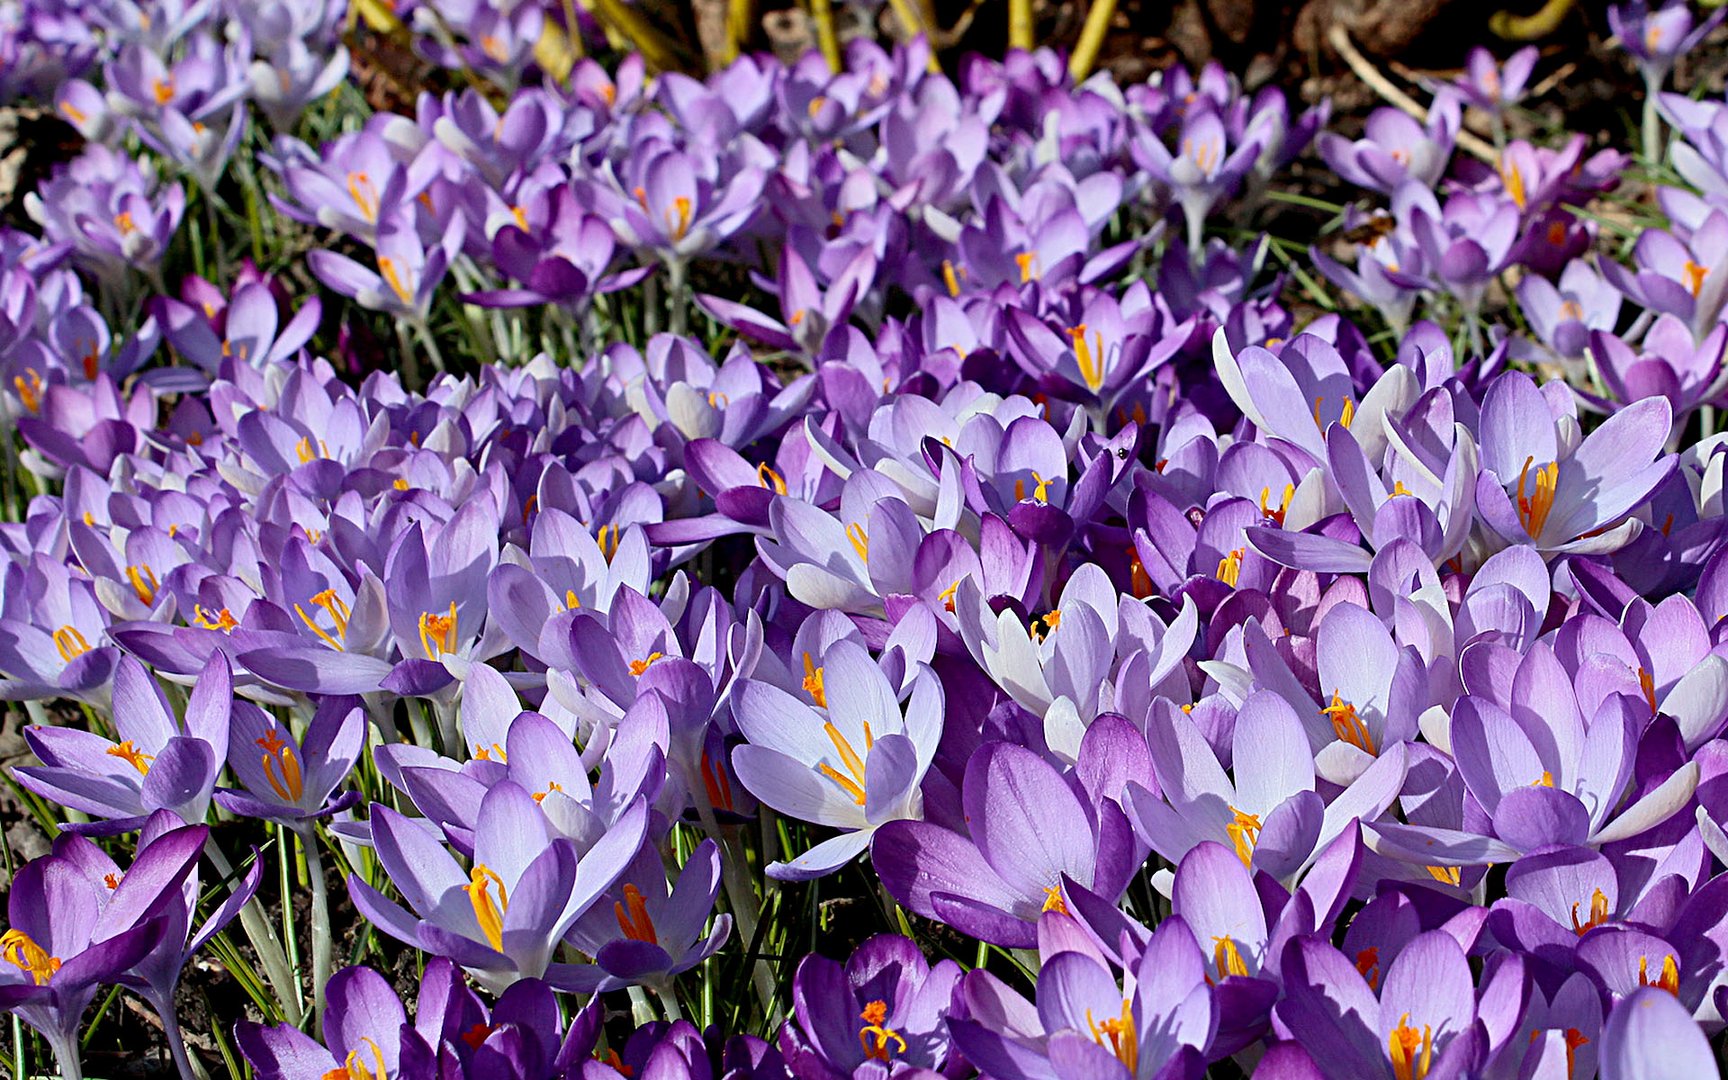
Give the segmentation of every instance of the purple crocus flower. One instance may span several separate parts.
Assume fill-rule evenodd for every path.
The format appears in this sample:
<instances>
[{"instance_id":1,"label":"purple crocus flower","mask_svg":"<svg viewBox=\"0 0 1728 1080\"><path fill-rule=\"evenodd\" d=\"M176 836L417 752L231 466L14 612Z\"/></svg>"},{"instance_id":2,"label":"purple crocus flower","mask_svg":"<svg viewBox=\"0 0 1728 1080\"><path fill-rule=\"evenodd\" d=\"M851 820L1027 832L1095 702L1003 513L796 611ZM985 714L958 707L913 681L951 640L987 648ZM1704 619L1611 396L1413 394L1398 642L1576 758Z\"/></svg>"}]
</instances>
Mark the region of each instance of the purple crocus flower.
<instances>
[{"instance_id":1,"label":"purple crocus flower","mask_svg":"<svg viewBox=\"0 0 1728 1080\"><path fill-rule=\"evenodd\" d=\"M235 1035L241 1052L261 1080L320 1080L324 1076L374 1077L434 1075L437 1051L409 1021L400 999L385 978L369 967L355 966L336 973L328 982L323 1044L286 1023L268 1027L244 1019L236 1024ZM437 982L437 966L448 962L438 958L427 968L426 983Z\"/></svg>"},{"instance_id":2,"label":"purple crocus flower","mask_svg":"<svg viewBox=\"0 0 1728 1080\"><path fill-rule=\"evenodd\" d=\"M802 959L793 980L793 1016L782 1029L778 1043L792 1074L824 1080L842 1080L880 1069L885 1074L956 1075L963 1060L950 1049L945 1021L962 971L952 959L930 965L913 941L895 934L880 934L865 941L841 964L815 953Z\"/></svg>"},{"instance_id":3,"label":"purple crocus flower","mask_svg":"<svg viewBox=\"0 0 1728 1080\"><path fill-rule=\"evenodd\" d=\"M387 312L417 324L427 320L432 298L459 249L467 226L460 210L452 211L439 240L429 245L423 242L415 223L415 207L412 203L379 210L374 270L344 255L324 250L310 252L307 257L311 269L325 285L368 308Z\"/></svg>"},{"instance_id":4,"label":"purple crocus flower","mask_svg":"<svg viewBox=\"0 0 1728 1080\"><path fill-rule=\"evenodd\" d=\"M291 823L328 816L359 802L359 792L334 794L350 774L365 745L367 730L366 713L357 699L333 695L321 699L303 738L298 739L272 716L248 702L234 702L227 763L245 791L218 791L213 798L229 813Z\"/></svg>"},{"instance_id":5,"label":"purple crocus flower","mask_svg":"<svg viewBox=\"0 0 1728 1080\"><path fill-rule=\"evenodd\" d=\"M226 658L214 652L190 694L183 724L175 718L159 685L136 660L124 656L115 668L112 717L120 742L77 728L34 726L25 729L26 740L43 765L16 768L18 781L29 789L64 806L109 820L64 826L75 832L105 835L134 830L155 810L169 809L191 824L204 821L218 774L227 756L233 699L231 672Z\"/></svg>"},{"instance_id":6,"label":"purple crocus flower","mask_svg":"<svg viewBox=\"0 0 1728 1080\"><path fill-rule=\"evenodd\" d=\"M1399 954L1375 987L1370 987L1354 963L1324 939L1300 938L1288 947L1282 968L1286 997L1275 1008L1275 1028L1282 1037L1299 1040L1324 1076L1385 1077L1393 1080L1467 1073L1486 1049L1477 1025L1479 1017L1493 1030L1505 1030L1510 1014L1522 1004L1517 1000L1479 990L1463 950L1449 933L1436 930L1413 939Z\"/></svg>"},{"instance_id":7,"label":"purple crocus flower","mask_svg":"<svg viewBox=\"0 0 1728 1080\"><path fill-rule=\"evenodd\" d=\"M629 857L639 848L646 830L647 806L640 801L584 854L568 839L553 836L545 816L528 791L507 780L494 786L483 798L475 830L472 868L464 872L430 827L379 804L371 807L371 833L378 857L390 879L413 910L413 915L356 876L349 877L349 888L360 911L384 933L433 954L450 957L496 993L519 979L547 976L556 945L575 922L625 870Z\"/></svg>"},{"instance_id":8,"label":"purple crocus flower","mask_svg":"<svg viewBox=\"0 0 1728 1080\"><path fill-rule=\"evenodd\" d=\"M903 711L893 687L862 645L840 639L818 657L805 656L804 688L822 714L774 685L751 679L740 680L734 691L733 715L748 742L733 751L732 762L741 782L761 802L804 820L845 831L787 862L771 864L768 873L787 880L804 880L829 874L864 851L884 822L922 817L921 784L941 741L944 698L941 682L926 668L910 679L910 696Z\"/></svg>"},{"instance_id":9,"label":"purple crocus flower","mask_svg":"<svg viewBox=\"0 0 1728 1080\"><path fill-rule=\"evenodd\" d=\"M1608 7L1609 28L1639 65L1652 94L1658 89L1678 58L1690 51L1728 15L1728 11L1718 9L1701 23L1696 23L1687 0L1671 0L1653 11L1646 0L1629 0Z\"/></svg>"},{"instance_id":10,"label":"purple crocus flower","mask_svg":"<svg viewBox=\"0 0 1728 1080\"><path fill-rule=\"evenodd\" d=\"M1367 119L1363 138L1353 142L1333 133L1321 133L1316 144L1320 155L1343 179L1357 186L1390 196L1407 178L1431 189L1438 182L1450 157L1461 122L1460 97L1454 92L1445 90L1436 95L1426 126L1399 110L1388 107L1377 109Z\"/></svg>"},{"instance_id":11,"label":"purple crocus flower","mask_svg":"<svg viewBox=\"0 0 1728 1080\"><path fill-rule=\"evenodd\" d=\"M1502 66L1488 49L1474 47L1466 57L1464 73L1454 84L1468 103L1491 113L1499 113L1523 101L1531 73L1541 52L1533 45L1515 51Z\"/></svg>"},{"instance_id":12,"label":"purple crocus flower","mask_svg":"<svg viewBox=\"0 0 1728 1080\"><path fill-rule=\"evenodd\" d=\"M1179 152L1172 154L1157 135L1145 129L1129 144L1136 162L1157 183L1169 189L1185 220L1188 249L1200 252L1205 219L1222 199L1232 194L1261 154L1262 144L1252 137L1231 147L1223 121L1216 111L1197 102L1194 107L1184 112L1177 134Z\"/></svg>"},{"instance_id":13,"label":"purple crocus flower","mask_svg":"<svg viewBox=\"0 0 1728 1080\"><path fill-rule=\"evenodd\" d=\"M1670 404L1675 432L1684 430L1693 410L1717 401L1728 384L1728 370L1723 369L1724 348L1728 343L1728 324L1717 323L1699 342L1688 327L1679 319L1664 313L1650 327L1636 348L1612 333L1592 331L1589 345L1604 387L1608 392L1605 399L1592 395L1586 399L1605 410L1653 397L1664 397Z\"/></svg>"},{"instance_id":14,"label":"purple crocus flower","mask_svg":"<svg viewBox=\"0 0 1728 1080\"><path fill-rule=\"evenodd\" d=\"M646 266L611 274L617 241L610 225L601 217L587 212L568 187L560 187L512 210L512 219L492 234L491 256L497 268L522 286L467 294L466 301L485 307L517 307L560 303L580 316L594 297L633 286L651 271Z\"/></svg>"},{"instance_id":15,"label":"purple crocus flower","mask_svg":"<svg viewBox=\"0 0 1728 1080\"><path fill-rule=\"evenodd\" d=\"M1639 237L1633 249L1634 268L1628 269L1608 259L1600 263L1605 278L1630 299L1653 312L1672 314L1683 320L1700 340L1719 319L1728 300L1728 210L1714 209L1684 238L1671 231L1647 229Z\"/></svg>"},{"instance_id":16,"label":"purple crocus flower","mask_svg":"<svg viewBox=\"0 0 1728 1080\"><path fill-rule=\"evenodd\" d=\"M1599 1055L1601 1080L1679 1080L1684 1077L1707 1076L1719 1067L1707 1037L1686 1009L1666 989L1652 986L1640 988L1616 1003L1603 1029Z\"/></svg>"},{"instance_id":17,"label":"purple crocus flower","mask_svg":"<svg viewBox=\"0 0 1728 1080\"><path fill-rule=\"evenodd\" d=\"M893 821L876 830L871 860L886 889L902 904L920 915L942 921L976 938L1011 948L1034 945L1039 913L1064 906L1064 882L1074 882L1113 902L1140 864L1140 855L1125 816L1112 798L1084 801L1053 766L1031 750L1007 742L989 742L974 752L967 765L961 794L970 837L929 821ZM1102 775L1103 765L1117 750L1101 738L1083 745L1079 773ZM1095 767L1089 749L1102 757Z\"/></svg>"},{"instance_id":18,"label":"purple crocus flower","mask_svg":"<svg viewBox=\"0 0 1728 1080\"><path fill-rule=\"evenodd\" d=\"M593 967L572 967L560 982L562 988L598 993L631 985L648 986L670 993L671 979L710 958L725 942L733 925L730 913L714 916L712 931L705 931L721 886L721 852L711 838L692 851L670 892L658 851L646 845L619 879L619 883L570 929L564 940L596 959Z\"/></svg>"},{"instance_id":19,"label":"purple crocus flower","mask_svg":"<svg viewBox=\"0 0 1728 1080\"><path fill-rule=\"evenodd\" d=\"M1671 407L1666 398L1647 398L1620 411L1577 443L1575 435L1564 440L1574 448L1564 449L1558 426L1570 402L1569 391L1560 408L1550 405L1551 398L1527 375L1512 371L1495 380L1484 395L1480 424L1481 475L1477 483L1476 502L1483 522L1505 543L1528 543L1546 553L1611 551L1623 545L1641 525L1623 518L1648 497L1674 467L1674 456L1661 454L1671 429Z\"/></svg>"},{"instance_id":20,"label":"purple crocus flower","mask_svg":"<svg viewBox=\"0 0 1728 1080\"><path fill-rule=\"evenodd\" d=\"M152 905L167 902L179 883L170 880L157 890L142 882L127 894L145 902L116 904L108 899L103 882L90 880L72 860L51 854L21 866L11 881L8 898L8 929L0 937L0 1006L14 1013L42 1034L53 1050L63 1077L82 1077L78 1031L81 1018L102 983L113 982L157 948L165 929L165 920L149 911ZM185 860L178 869L182 878L193 863Z\"/></svg>"}]
</instances>

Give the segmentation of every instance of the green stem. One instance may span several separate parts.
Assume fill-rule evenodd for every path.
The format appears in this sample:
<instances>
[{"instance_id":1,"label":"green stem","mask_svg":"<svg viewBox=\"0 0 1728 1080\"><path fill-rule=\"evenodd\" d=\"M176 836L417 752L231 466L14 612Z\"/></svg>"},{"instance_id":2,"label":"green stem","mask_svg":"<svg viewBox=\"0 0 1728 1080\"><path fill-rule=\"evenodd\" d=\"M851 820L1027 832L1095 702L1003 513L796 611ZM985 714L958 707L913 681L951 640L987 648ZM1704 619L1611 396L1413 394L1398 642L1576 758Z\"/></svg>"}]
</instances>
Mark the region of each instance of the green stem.
<instances>
[{"instance_id":1,"label":"green stem","mask_svg":"<svg viewBox=\"0 0 1728 1080\"><path fill-rule=\"evenodd\" d=\"M682 336L687 334L688 326L690 299L687 286L687 265L682 258L670 260L667 265L668 279L669 329L672 334Z\"/></svg>"},{"instance_id":2,"label":"green stem","mask_svg":"<svg viewBox=\"0 0 1728 1080\"><path fill-rule=\"evenodd\" d=\"M312 977L314 992L315 1033L321 1038L325 1007L325 986L330 977L333 963L333 938L331 930L326 882L319 842L314 830L308 822L301 822L294 828L303 845L311 891Z\"/></svg>"},{"instance_id":3,"label":"green stem","mask_svg":"<svg viewBox=\"0 0 1728 1080\"><path fill-rule=\"evenodd\" d=\"M1658 100L1661 89L1660 77L1647 75L1645 79L1645 94L1642 119L1642 136L1643 152L1647 165L1654 166L1660 162L1662 151L1662 133L1661 120L1658 108Z\"/></svg>"},{"instance_id":4,"label":"green stem","mask_svg":"<svg viewBox=\"0 0 1728 1080\"><path fill-rule=\"evenodd\" d=\"M241 924L260 961L283 1010L283 1015L291 1025L298 1027L304 1020L304 1009L300 996L300 989L282 947L258 898L255 894L240 911ZM212 863L222 878L234 878L234 870L224 854L212 844L207 850Z\"/></svg>"}]
</instances>

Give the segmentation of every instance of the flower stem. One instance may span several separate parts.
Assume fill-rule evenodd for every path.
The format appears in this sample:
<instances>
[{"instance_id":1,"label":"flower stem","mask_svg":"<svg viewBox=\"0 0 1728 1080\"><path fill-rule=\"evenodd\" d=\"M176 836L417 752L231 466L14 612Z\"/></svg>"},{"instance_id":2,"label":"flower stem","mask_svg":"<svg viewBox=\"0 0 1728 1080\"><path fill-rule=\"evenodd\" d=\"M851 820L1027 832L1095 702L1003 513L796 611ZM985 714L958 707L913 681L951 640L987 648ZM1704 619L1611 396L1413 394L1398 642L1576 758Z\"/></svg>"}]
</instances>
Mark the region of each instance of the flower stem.
<instances>
[{"instance_id":1,"label":"flower stem","mask_svg":"<svg viewBox=\"0 0 1728 1080\"><path fill-rule=\"evenodd\" d=\"M243 930L255 950L282 1007L285 1019L292 1025L298 1027L304 1019L304 1008L300 998L300 989L281 945L258 898L255 894L242 908L239 915ZM222 852L212 844L207 849L208 855L219 874L226 878L234 878L234 869Z\"/></svg>"},{"instance_id":2,"label":"flower stem","mask_svg":"<svg viewBox=\"0 0 1728 1080\"><path fill-rule=\"evenodd\" d=\"M164 1038L167 1043L171 1057L182 1080L197 1080L197 1075L188 1054L170 991L165 1001L157 998L154 994L146 995L162 1022Z\"/></svg>"},{"instance_id":3,"label":"flower stem","mask_svg":"<svg viewBox=\"0 0 1728 1080\"><path fill-rule=\"evenodd\" d=\"M1646 73L1642 120L1642 145L1647 167L1654 167L1659 164L1662 152L1662 137L1661 120L1658 108L1658 100L1661 88L1661 78Z\"/></svg>"},{"instance_id":4,"label":"flower stem","mask_svg":"<svg viewBox=\"0 0 1728 1080\"><path fill-rule=\"evenodd\" d=\"M317 834L309 822L300 822L295 829L304 849L311 890L312 978L314 990L315 1033L321 1038L325 1007L325 986L329 979L333 962L333 938L330 925L328 900L324 869Z\"/></svg>"}]
</instances>

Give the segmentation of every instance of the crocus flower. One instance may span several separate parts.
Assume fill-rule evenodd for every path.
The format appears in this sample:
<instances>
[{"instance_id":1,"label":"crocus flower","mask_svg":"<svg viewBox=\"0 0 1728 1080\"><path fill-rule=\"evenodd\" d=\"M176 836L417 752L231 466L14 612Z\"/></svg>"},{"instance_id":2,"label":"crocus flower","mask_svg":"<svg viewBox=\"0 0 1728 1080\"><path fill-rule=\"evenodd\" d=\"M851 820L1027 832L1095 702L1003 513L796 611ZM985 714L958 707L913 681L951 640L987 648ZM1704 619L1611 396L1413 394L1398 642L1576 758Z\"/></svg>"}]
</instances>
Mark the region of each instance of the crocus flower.
<instances>
[{"instance_id":1,"label":"crocus flower","mask_svg":"<svg viewBox=\"0 0 1728 1080\"><path fill-rule=\"evenodd\" d=\"M8 929L0 938L0 1006L16 1014L43 1035L53 1051L64 1077L82 1077L78 1031L83 1013L94 998L100 984L113 981L148 955L162 938L164 921L147 915L150 900L161 902L164 895L141 884L138 891L151 894L141 909L131 903L105 905L104 885L85 876L70 860L51 855L23 865L13 877L8 894ZM188 862L179 869L182 875L191 867Z\"/></svg>"},{"instance_id":2,"label":"crocus flower","mask_svg":"<svg viewBox=\"0 0 1728 1080\"><path fill-rule=\"evenodd\" d=\"M189 824L204 821L217 776L227 755L233 698L231 672L225 656L213 654L189 697L183 724L176 719L157 681L134 659L122 657L114 675L113 720L120 742L77 728L34 726L26 729L25 738L43 765L20 767L15 772L23 786L64 806L108 820L66 827L74 831L106 835L136 829L154 810L171 810Z\"/></svg>"},{"instance_id":3,"label":"crocus flower","mask_svg":"<svg viewBox=\"0 0 1728 1080\"><path fill-rule=\"evenodd\" d=\"M944 1022L962 972L952 959L931 966L913 942L897 934L881 934L864 941L842 964L813 953L800 963L793 981L793 1017L782 1029L778 1043L794 1074L833 1080L850 1077L874 1060L896 1074L911 1069L952 1074L959 1060L950 1047Z\"/></svg>"},{"instance_id":4,"label":"crocus flower","mask_svg":"<svg viewBox=\"0 0 1728 1080\"><path fill-rule=\"evenodd\" d=\"M741 782L758 800L801 819L845 830L788 862L771 864L769 873L791 881L827 875L864 851L883 823L922 816L920 785L941 740L944 697L941 683L926 669L912 678L910 698L903 711L885 675L860 645L844 640L835 642L819 657L805 656L807 704L765 681L741 680L735 690L733 714L748 742L733 751L732 762Z\"/></svg>"},{"instance_id":5,"label":"crocus flower","mask_svg":"<svg viewBox=\"0 0 1728 1080\"><path fill-rule=\"evenodd\" d=\"M286 1023L268 1027L244 1019L236 1025L235 1036L244 1057L262 1080L302 1080L329 1075L379 1077L420 1075L434 1071L437 1052L408 1021L401 1001L385 978L369 967L355 966L336 973L328 982L323 1044ZM436 960L427 969L428 983L434 979Z\"/></svg>"},{"instance_id":6,"label":"crocus flower","mask_svg":"<svg viewBox=\"0 0 1728 1080\"><path fill-rule=\"evenodd\" d=\"M451 958L491 990L501 992L519 979L547 976L556 945L574 923L624 871L629 858L640 846L646 827L647 806L640 802L584 854L569 839L551 837L545 815L527 791L508 780L493 787L483 799L476 828L472 869L464 872L432 830L380 804L371 807L371 834L381 864L414 913L410 913L355 875L348 880L357 908L384 933L430 953Z\"/></svg>"},{"instance_id":7,"label":"crocus flower","mask_svg":"<svg viewBox=\"0 0 1728 1080\"><path fill-rule=\"evenodd\" d=\"M298 739L277 720L249 702L235 702L228 751L228 765L246 790L215 792L216 802L231 813L292 823L327 816L353 805L361 797L354 791L335 797L335 792L349 776L365 745L367 730L366 714L357 699L333 695L322 698L302 740Z\"/></svg>"},{"instance_id":8,"label":"crocus flower","mask_svg":"<svg viewBox=\"0 0 1728 1080\"><path fill-rule=\"evenodd\" d=\"M872 846L872 862L886 889L901 903L921 915L942 921L973 937L1010 947L1028 947L1035 942L1038 914L1063 906L1063 883L1070 880L1114 901L1140 861L1122 810L1111 800L1083 801L1056 770L1034 752L1007 742L990 742L974 752L967 766L961 795L971 836L964 836L929 821L895 821L878 828ZM1093 744L1099 754L1111 754L1100 739ZM1084 750L1079 770L1090 770Z\"/></svg>"},{"instance_id":9,"label":"crocus flower","mask_svg":"<svg viewBox=\"0 0 1728 1080\"><path fill-rule=\"evenodd\" d=\"M1376 109L1367 120L1363 139L1352 142L1332 133L1321 133L1316 144L1320 155L1345 181L1389 196L1408 178L1429 189L1437 183L1450 157L1461 122L1460 98L1452 91L1437 94L1425 126L1398 109L1387 107Z\"/></svg>"},{"instance_id":10,"label":"crocus flower","mask_svg":"<svg viewBox=\"0 0 1728 1080\"><path fill-rule=\"evenodd\" d=\"M1530 75L1540 54L1539 49L1532 45L1516 51L1501 65L1486 48L1474 47L1466 57L1464 73L1455 84L1468 103L1492 113L1499 113L1523 101Z\"/></svg>"},{"instance_id":11,"label":"crocus flower","mask_svg":"<svg viewBox=\"0 0 1728 1080\"><path fill-rule=\"evenodd\" d=\"M714 917L712 931L704 932L721 885L721 853L711 838L692 852L669 892L658 852L647 846L639 853L613 890L572 927L565 940L595 958L594 967L573 967L561 984L566 988L601 992L629 985L646 985L669 991L671 979L705 961L720 949L730 933L732 918L726 912Z\"/></svg>"},{"instance_id":12,"label":"crocus flower","mask_svg":"<svg viewBox=\"0 0 1728 1080\"><path fill-rule=\"evenodd\" d=\"M1627 0L1627 2L1610 5L1608 9L1609 27L1624 48L1635 58L1653 93L1665 79L1677 59L1691 50L1728 15L1719 8L1701 23L1696 23L1689 4L1682 0L1671 0L1655 10L1644 0Z\"/></svg>"},{"instance_id":13,"label":"crocus flower","mask_svg":"<svg viewBox=\"0 0 1728 1080\"><path fill-rule=\"evenodd\" d=\"M453 211L438 242L430 245L423 243L415 224L412 204L379 210L374 270L344 255L319 249L308 254L308 263L318 278L334 291L353 298L363 306L395 315L415 323L423 323L428 315L433 295L458 251L466 226L460 210Z\"/></svg>"}]
</instances>

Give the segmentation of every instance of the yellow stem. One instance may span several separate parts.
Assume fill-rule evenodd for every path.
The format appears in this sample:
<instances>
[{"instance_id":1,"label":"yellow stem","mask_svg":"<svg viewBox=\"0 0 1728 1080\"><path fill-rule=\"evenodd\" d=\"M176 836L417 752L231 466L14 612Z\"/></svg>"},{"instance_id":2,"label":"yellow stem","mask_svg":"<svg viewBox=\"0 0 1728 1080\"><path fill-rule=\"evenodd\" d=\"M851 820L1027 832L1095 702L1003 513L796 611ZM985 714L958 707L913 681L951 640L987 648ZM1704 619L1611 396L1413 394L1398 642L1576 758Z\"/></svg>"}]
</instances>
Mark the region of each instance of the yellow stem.
<instances>
[{"instance_id":1,"label":"yellow stem","mask_svg":"<svg viewBox=\"0 0 1728 1080\"><path fill-rule=\"evenodd\" d=\"M810 0L810 15L815 26L819 47L831 70L837 73L843 69L843 60L833 12L832 0Z\"/></svg>"},{"instance_id":2,"label":"yellow stem","mask_svg":"<svg viewBox=\"0 0 1728 1080\"><path fill-rule=\"evenodd\" d=\"M1034 38L1032 4L1031 0L1008 0L1008 47L1031 52L1034 46Z\"/></svg>"}]
</instances>

